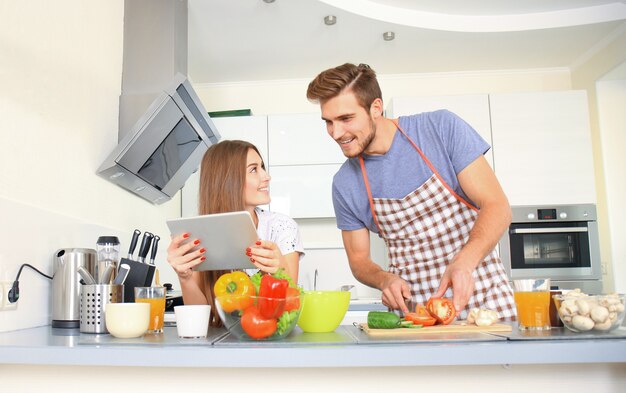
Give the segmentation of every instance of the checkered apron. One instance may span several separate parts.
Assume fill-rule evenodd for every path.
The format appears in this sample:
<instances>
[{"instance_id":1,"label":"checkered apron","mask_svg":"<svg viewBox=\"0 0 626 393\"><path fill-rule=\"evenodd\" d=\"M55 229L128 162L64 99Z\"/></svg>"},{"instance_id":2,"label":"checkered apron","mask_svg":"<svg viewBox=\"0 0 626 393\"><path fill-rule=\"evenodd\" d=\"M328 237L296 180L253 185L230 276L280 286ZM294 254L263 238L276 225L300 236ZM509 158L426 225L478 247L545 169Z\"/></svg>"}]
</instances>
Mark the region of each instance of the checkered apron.
<instances>
[{"instance_id":1,"label":"checkered apron","mask_svg":"<svg viewBox=\"0 0 626 393\"><path fill-rule=\"evenodd\" d=\"M374 220L387 246L390 263L389 272L398 275L411 285L412 300L418 303L425 303L438 288L444 272L448 264L466 243L479 210L453 191L418 147L396 123L398 129L412 145L433 172L432 176L422 185L401 199L381 198L373 198L371 192L363 159L359 157L363 176ZM488 308L498 312L502 320L515 320L516 313L513 294L504 269L495 248L485 258L472 274L475 281L475 289L466 308L460 312L459 317L465 320L469 309L476 307ZM452 298L452 291L449 287L444 297Z\"/></svg>"}]
</instances>

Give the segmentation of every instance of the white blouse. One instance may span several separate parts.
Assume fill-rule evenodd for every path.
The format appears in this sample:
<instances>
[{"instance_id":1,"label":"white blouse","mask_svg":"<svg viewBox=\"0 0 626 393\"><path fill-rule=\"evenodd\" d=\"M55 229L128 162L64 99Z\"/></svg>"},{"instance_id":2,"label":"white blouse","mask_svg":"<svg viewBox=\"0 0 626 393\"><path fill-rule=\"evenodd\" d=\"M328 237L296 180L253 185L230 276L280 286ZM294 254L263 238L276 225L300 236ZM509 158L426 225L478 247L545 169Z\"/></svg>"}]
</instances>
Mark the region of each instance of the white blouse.
<instances>
[{"instance_id":1,"label":"white blouse","mask_svg":"<svg viewBox=\"0 0 626 393\"><path fill-rule=\"evenodd\" d=\"M260 239L272 241L276 243L282 254L285 255L297 251L300 255L300 260L304 255L304 249L301 240L297 223L291 218L281 213L266 211L259 208L255 208L258 219L257 233Z\"/></svg>"},{"instance_id":2,"label":"white blouse","mask_svg":"<svg viewBox=\"0 0 626 393\"><path fill-rule=\"evenodd\" d=\"M297 223L291 218L281 213L265 211L257 207L255 209L258 219L257 233L260 239L264 240L268 240L276 243L282 254L285 255L294 252L299 252L299 261L304 257L304 249L301 241ZM245 272L250 276L258 272L258 269L245 269Z\"/></svg>"}]
</instances>

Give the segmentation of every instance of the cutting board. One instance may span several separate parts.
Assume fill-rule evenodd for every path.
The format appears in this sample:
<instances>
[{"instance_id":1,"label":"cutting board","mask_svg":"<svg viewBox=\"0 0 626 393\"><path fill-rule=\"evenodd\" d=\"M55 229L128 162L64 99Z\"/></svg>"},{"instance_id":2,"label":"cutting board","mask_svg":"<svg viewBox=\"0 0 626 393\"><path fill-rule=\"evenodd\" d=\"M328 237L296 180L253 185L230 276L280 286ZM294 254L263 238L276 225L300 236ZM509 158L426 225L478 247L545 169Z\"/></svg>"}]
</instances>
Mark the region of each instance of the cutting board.
<instances>
[{"instance_id":1,"label":"cutting board","mask_svg":"<svg viewBox=\"0 0 626 393\"><path fill-rule=\"evenodd\" d=\"M497 323L490 326L478 326L461 321L456 321L448 325L440 325L418 328L377 329L370 329L365 322L360 325L360 329L370 336L375 337L390 337L412 335L420 335L432 333L459 333L504 332L512 332L512 325L508 324L501 324Z\"/></svg>"}]
</instances>

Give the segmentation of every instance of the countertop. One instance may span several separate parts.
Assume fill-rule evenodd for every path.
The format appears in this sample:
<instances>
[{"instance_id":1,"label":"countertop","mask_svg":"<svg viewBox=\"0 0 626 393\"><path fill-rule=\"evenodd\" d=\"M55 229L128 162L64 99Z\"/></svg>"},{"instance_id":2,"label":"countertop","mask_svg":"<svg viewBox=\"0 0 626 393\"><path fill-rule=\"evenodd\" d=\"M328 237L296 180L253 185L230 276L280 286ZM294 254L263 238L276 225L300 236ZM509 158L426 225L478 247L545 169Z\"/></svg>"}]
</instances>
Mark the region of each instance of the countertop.
<instances>
[{"instance_id":1,"label":"countertop","mask_svg":"<svg viewBox=\"0 0 626 393\"><path fill-rule=\"evenodd\" d=\"M298 327L283 341L261 342L240 342L221 329L210 329L207 339L182 339L177 337L176 327L166 327L164 334L148 335L134 339L118 339L106 334L99 335L79 333L77 329L56 329L46 326L4 333L0 333L0 364L178 367L260 367L269 363L274 367L369 367L392 366L473 365L609 363L626 363L626 330L623 326L611 333L574 334L562 328L554 329L548 333L533 335L521 334L514 325L512 333L426 334L417 339L398 341L373 339L353 325L342 325L333 333L303 333Z\"/></svg>"}]
</instances>

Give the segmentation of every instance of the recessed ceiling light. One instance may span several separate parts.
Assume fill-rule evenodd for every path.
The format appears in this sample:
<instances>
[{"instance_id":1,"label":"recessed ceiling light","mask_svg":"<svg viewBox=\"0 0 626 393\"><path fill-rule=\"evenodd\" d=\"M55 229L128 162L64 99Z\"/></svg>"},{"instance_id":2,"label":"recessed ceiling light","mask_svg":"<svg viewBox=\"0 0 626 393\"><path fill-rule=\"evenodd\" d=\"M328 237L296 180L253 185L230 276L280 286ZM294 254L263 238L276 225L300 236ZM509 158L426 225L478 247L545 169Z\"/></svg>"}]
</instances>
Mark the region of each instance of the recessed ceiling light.
<instances>
[{"instance_id":1,"label":"recessed ceiling light","mask_svg":"<svg viewBox=\"0 0 626 393\"><path fill-rule=\"evenodd\" d=\"M272 3L276 0L263 0L264 2L270 4L268 3Z\"/></svg>"},{"instance_id":2,"label":"recessed ceiling light","mask_svg":"<svg viewBox=\"0 0 626 393\"><path fill-rule=\"evenodd\" d=\"M394 40L395 36L395 33L391 31L388 31L383 33L383 39L386 41L390 41Z\"/></svg>"},{"instance_id":3,"label":"recessed ceiling light","mask_svg":"<svg viewBox=\"0 0 626 393\"><path fill-rule=\"evenodd\" d=\"M336 24L337 20L336 16L332 15L328 15L324 17L324 23L329 26L332 25Z\"/></svg>"}]
</instances>

